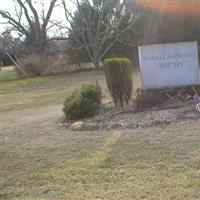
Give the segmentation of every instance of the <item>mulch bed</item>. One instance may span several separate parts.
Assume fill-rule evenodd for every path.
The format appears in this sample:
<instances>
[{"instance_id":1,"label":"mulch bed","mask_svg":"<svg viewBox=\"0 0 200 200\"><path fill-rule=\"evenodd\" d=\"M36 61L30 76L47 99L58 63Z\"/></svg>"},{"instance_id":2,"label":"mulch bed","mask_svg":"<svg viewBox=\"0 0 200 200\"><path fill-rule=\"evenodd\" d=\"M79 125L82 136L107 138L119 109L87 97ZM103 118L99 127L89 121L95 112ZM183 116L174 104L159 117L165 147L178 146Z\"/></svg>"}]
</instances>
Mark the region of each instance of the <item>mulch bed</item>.
<instances>
[{"instance_id":1,"label":"mulch bed","mask_svg":"<svg viewBox=\"0 0 200 200\"><path fill-rule=\"evenodd\" d=\"M85 124L84 130L97 130L125 128L133 129L140 128L147 128L155 126L165 126L169 124L187 120L197 120L200 124L200 113L195 110L195 106L193 103L192 98L194 94L193 86L189 86L187 87L175 88L171 88L159 90L137 90L136 97L134 101L134 106L125 110L117 110L113 107L109 106L105 108L94 118L84 120ZM200 95L200 85L194 87ZM66 127L70 127L70 124L65 124Z\"/></svg>"},{"instance_id":2,"label":"mulch bed","mask_svg":"<svg viewBox=\"0 0 200 200\"><path fill-rule=\"evenodd\" d=\"M168 104L171 102L181 101L184 102L190 100L195 94L194 87L198 94L200 94L200 85L193 85L191 86L186 86L173 88L159 89L151 89L147 90L139 89L137 90L136 95L134 102L135 107L140 108L151 108L154 106L161 106L164 104Z\"/></svg>"}]
</instances>

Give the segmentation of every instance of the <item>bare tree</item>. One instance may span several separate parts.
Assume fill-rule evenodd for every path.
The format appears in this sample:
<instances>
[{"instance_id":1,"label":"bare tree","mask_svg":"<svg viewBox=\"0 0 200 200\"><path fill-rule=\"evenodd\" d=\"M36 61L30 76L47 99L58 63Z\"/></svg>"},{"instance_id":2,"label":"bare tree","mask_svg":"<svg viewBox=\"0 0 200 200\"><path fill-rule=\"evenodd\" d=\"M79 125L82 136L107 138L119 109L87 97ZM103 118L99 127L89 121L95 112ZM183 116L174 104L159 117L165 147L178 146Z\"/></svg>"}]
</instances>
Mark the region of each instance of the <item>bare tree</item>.
<instances>
[{"instance_id":1,"label":"bare tree","mask_svg":"<svg viewBox=\"0 0 200 200\"><path fill-rule=\"evenodd\" d=\"M67 8L65 0L62 0L63 5L65 12L66 19L69 26L67 27L69 39L73 40L76 45L74 45L74 48L79 49L84 49L87 53L91 61L94 65L95 69L99 69L99 65L101 61L106 54L111 48L120 38L135 22L138 17L139 16L137 12L131 12L134 10L129 10L125 5L126 2L121 0L105 0L107 1L99 0L70 0L76 7L76 13L71 13Z\"/></svg>"},{"instance_id":2,"label":"bare tree","mask_svg":"<svg viewBox=\"0 0 200 200\"><path fill-rule=\"evenodd\" d=\"M55 8L57 0L51 0L48 8L46 14L43 6L42 13L38 13L37 9L35 5L32 0L12 0L15 5L16 15L14 16L9 12L5 10L0 10L0 16L1 16L8 21L4 22L10 25L11 25L12 29L16 31L21 35L19 36L25 36L25 41L27 45L27 46L31 48L33 52L40 53L44 51L45 46L48 39L47 35L48 25L50 23L50 19L54 8Z\"/></svg>"},{"instance_id":3,"label":"bare tree","mask_svg":"<svg viewBox=\"0 0 200 200\"><path fill-rule=\"evenodd\" d=\"M18 50L19 53L19 51L18 47L19 48L21 44L20 40L17 38L13 38L12 34L10 33L9 29L5 30L0 36L0 52L4 53L6 54L7 52L16 54Z\"/></svg>"}]
</instances>

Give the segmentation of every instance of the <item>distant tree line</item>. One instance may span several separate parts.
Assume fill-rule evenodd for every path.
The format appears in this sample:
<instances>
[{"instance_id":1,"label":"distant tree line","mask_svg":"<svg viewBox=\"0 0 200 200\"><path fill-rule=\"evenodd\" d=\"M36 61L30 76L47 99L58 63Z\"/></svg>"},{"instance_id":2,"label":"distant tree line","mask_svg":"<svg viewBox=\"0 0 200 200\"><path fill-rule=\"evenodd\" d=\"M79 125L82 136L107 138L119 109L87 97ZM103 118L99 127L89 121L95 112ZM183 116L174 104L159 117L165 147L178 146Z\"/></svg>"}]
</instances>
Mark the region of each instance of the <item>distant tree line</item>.
<instances>
[{"instance_id":1,"label":"distant tree line","mask_svg":"<svg viewBox=\"0 0 200 200\"><path fill-rule=\"evenodd\" d=\"M16 5L17 15L12 15L8 11L0 10L0 16L10 25L7 32L6 31L0 37L0 52L9 52L15 54L21 54L33 52L40 55L45 55L49 49L54 49L55 46L58 46L56 41L60 40L59 45L63 43L61 52L67 55L69 64L80 64L86 62L90 62L94 64L95 69L99 69L101 61L107 57L127 57L131 59L135 65L138 65L137 50L138 45L161 43L167 43L191 41L197 41L200 45L200 15L190 16L179 15L179 16L163 14L143 7L135 1L125 0L69 0L75 8L74 12L70 11L67 0L51 0L47 7L42 6L42 11L40 12L36 9L36 5L34 1L30 0L20 1L22 0L12 0ZM65 15L65 20L60 21L51 19L53 10L58 6L62 7ZM57 27L61 34L49 37L52 27ZM18 32L20 38L14 39L10 33L13 30Z\"/></svg>"}]
</instances>

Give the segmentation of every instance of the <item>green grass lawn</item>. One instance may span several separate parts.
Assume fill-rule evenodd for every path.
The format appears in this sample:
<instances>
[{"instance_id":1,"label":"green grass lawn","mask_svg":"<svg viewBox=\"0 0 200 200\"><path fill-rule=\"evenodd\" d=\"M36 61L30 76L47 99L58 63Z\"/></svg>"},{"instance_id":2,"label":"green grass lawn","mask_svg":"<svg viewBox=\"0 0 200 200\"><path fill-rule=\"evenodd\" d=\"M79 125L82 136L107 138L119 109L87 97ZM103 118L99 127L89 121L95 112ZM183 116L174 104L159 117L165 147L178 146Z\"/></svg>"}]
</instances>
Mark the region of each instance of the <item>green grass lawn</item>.
<instances>
[{"instance_id":1,"label":"green grass lawn","mask_svg":"<svg viewBox=\"0 0 200 200\"><path fill-rule=\"evenodd\" d=\"M73 89L80 87L84 83L95 83L97 79L104 90L104 102L109 101L110 98L106 90L103 72L89 72L75 73L66 75L32 78L19 80L13 71L8 72L1 72L1 85L0 89L1 99L1 136L0 168L1 184L0 199L39 200L59 200L63 199L70 200L128 200L137 199L158 200L163 199L196 200L200 199L200 121L191 121L182 122L162 127L156 127L145 129L102 131L80 132L73 132L63 127L58 125L63 117L62 106L66 94ZM139 73L136 69L133 74L135 90L140 84L140 78Z\"/></svg>"}]
</instances>

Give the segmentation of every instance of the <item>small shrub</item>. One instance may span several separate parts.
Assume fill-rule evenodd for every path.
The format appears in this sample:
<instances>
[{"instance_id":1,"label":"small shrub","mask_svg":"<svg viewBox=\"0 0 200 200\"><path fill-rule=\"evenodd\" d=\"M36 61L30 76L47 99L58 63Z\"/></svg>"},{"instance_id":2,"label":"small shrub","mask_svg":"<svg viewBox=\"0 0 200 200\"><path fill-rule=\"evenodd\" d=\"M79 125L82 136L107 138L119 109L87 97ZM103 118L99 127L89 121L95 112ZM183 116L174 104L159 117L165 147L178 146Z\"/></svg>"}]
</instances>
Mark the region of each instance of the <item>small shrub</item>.
<instances>
[{"instance_id":1,"label":"small shrub","mask_svg":"<svg viewBox=\"0 0 200 200\"><path fill-rule=\"evenodd\" d=\"M132 93L133 86L132 81L132 66L130 60L125 58L114 58L112 59L106 59L103 64L107 85L115 105L118 107L123 107L127 105L130 101Z\"/></svg>"},{"instance_id":2,"label":"small shrub","mask_svg":"<svg viewBox=\"0 0 200 200\"><path fill-rule=\"evenodd\" d=\"M64 103L64 107L63 110L65 114L67 120L73 120L91 116L95 114L98 110L100 108L102 96L102 91L99 85L97 84L95 85L83 85L80 90L76 90L71 92L66 98Z\"/></svg>"},{"instance_id":3,"label":"small shrub","mask_svg":"<svg viewBox=\"0 0 200 200\"><path fill-rule=\"evenodd\" d=\"M196 85L188 86L185 87L185 92L190 95L193 96L195 95L194 89L193 89L194 87L198 95L200 95L200 84Z\"/></svg>"},{"instance_id":4,"label":"small shrub","mask_svg":"<svg viewBox=\"0 0 200 200\"><path fill-rule=\"evenodd\" d=\"M69 68L65 59L65 57L63 57L60 55L53 55L45 53L41 54L31 53L29 54L19 58L18 61L21 65L28 76L32 77L33 76L43 76L50 75L61 74L69 71ZM17 67L17 71L20 77L23 77L24 75Z\"/></svg>"},{"instance_id":5,"label":"small shrub","mask_svg":"<svg viewBox=\"0 0 200 200\"><path fill-rule=\"evenodd\" d=\"M180 100L184 102L185 101L189 100L190 98L191 97L195 95L195 92L193 88L195 88L196 91L199 95L200 93L200 85L194 85L190 86L183 86L167 88L159 89L150 89L146 90L142 89L137 89L136 95L134 101L133 101L135 108L150 108L155 106L159 106L163 104L169 103L173 99L174 102L179 102Z\"/></svg>"}]
</instances>

